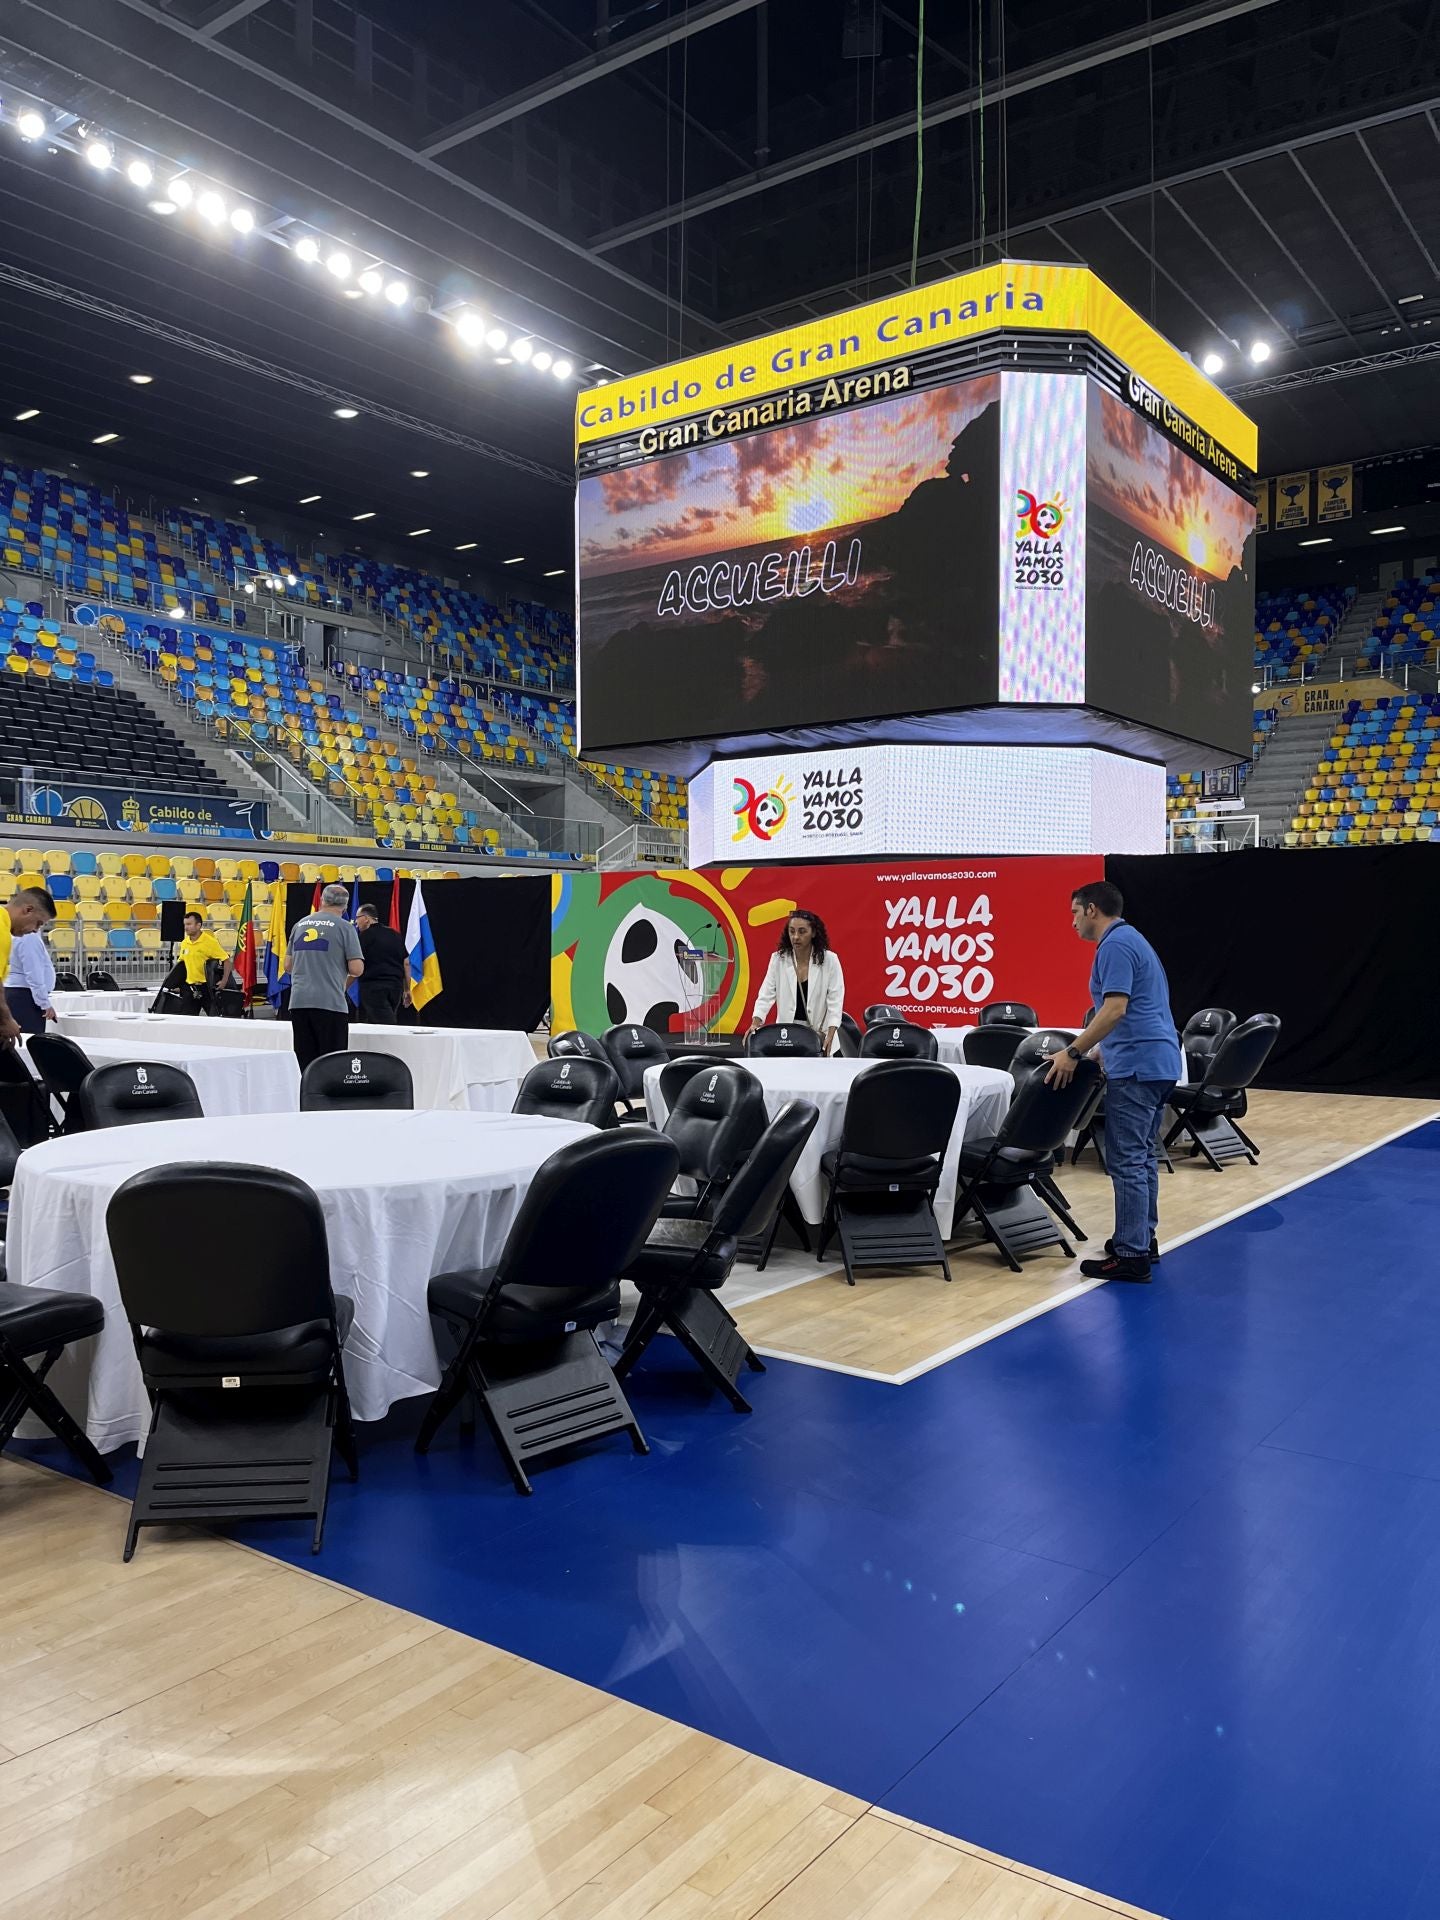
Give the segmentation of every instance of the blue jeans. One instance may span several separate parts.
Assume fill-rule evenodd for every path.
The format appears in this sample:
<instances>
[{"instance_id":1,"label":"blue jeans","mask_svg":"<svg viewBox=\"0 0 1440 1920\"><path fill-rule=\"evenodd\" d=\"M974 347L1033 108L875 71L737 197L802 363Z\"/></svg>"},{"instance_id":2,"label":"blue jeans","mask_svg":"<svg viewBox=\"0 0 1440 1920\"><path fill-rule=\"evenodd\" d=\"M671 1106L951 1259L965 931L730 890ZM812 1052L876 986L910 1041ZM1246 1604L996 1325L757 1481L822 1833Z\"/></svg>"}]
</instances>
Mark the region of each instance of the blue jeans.
<instances>
[{"instance_id":1,"label":"blue jeans","mask_svg":"<svg viewBox=\"0 0 1440 1920\"><path fill-rule=\"evenodd\" d=\"M1104 1122L1105 1155L1115 1197L1114 1247L1118 1256L1147 1261L1151 1237L1157 1232L1159 1173L1157 1147L1165 1108L1176 1082L1131 1079L1107 1080L1105 1093Z\"/></svg>"}]
</instances>

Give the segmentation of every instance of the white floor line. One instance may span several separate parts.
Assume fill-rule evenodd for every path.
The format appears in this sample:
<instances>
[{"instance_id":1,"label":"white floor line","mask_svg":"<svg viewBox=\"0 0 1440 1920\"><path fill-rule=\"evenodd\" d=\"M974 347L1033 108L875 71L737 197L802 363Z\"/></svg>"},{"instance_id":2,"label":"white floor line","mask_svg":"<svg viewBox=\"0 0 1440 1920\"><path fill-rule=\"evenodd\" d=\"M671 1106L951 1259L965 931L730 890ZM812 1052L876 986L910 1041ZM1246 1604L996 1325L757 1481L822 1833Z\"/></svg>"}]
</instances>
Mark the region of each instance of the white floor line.
<instances>
[{"instance_id":1,"label":"white floor line","mask_svg":"<svg viewBox=\"0 0 1440 1920\"><path fill-rule=\"evenodd\" d=\"M946 1363L1084 1295L1110 1282L1087 1279L952 1345L897 1374L888 1374L762 1346L754 1349L764 1357L900 1387ZM1161 1242L1161 1256L1282 1198L1357 1161L1425 1125L1440 1120L1438 1108L1365 1145L1348 1152L1330 1163L1253 1199L1204 1224Z\"/></svg>"}]
</instances>

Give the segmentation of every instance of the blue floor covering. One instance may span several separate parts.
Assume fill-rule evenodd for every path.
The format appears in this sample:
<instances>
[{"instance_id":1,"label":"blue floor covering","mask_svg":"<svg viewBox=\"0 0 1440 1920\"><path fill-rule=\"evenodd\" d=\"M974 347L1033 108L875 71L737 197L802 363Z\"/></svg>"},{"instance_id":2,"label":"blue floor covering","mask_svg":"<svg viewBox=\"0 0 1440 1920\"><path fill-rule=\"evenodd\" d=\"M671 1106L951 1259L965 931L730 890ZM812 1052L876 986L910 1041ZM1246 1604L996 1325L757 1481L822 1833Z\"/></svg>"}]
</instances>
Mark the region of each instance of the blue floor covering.
<instances>
[{"instance_id":1,"label":"blue floor covering","mask_svg":"<svg viewBox=\"0 0 1440 1920\"><path fill-rule=\"evenodd\" d=\"M338 1465L323 1556L310 1558L307 1527L251 1529L244 1536L284 1559L506 1648L984 1847L1180 1920L1436 1920L1440 1907L1440 1269L1435 1228L1440 1126L1431 1125L1173 1252L1151 1288L1109 1286L897 1388L781 1362L753 1381L754 1416L735 1416L668 1343L634 1376L632 1398L653 1450L642 1459L618 1439L538 1469L533 1500L516 1497L484 1432L464 1443L452 1423L424 1461L411 1452L417 1402L362 1433L362 1482L351 1488ZM163 1554L164 1533L145 1532L138 1554Z\"/></svg>"}]
</instances>

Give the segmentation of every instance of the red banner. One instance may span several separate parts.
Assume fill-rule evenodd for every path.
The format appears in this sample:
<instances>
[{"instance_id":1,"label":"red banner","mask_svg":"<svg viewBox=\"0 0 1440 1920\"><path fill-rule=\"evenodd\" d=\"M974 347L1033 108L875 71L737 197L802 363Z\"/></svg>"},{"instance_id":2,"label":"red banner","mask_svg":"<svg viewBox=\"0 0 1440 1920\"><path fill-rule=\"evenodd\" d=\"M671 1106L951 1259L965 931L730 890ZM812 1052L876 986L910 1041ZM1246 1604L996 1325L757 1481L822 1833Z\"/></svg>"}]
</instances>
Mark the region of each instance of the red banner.
<instances>
[{"instance_id":1,"label":"red banner","mask_svg":"<svg viewBox=\"0 0 1440 1920\"><path fill-rule=\"evenodd\" d=\"M1104 876L1099 855L852 863L556 876L552 920L553 1027L595 1031L629 1021L679 1033L689 1016L719 1033L743 1029L786 918L797 905L820 915L846 975L846 1007L859 1019L869 1003L895 1004L924 1025L967 1025L990 1000L1013 999L1031 1003L1043 1023L1076 1027L1086 1005L1090 952L1071 930L1068 901L1073 887Z\"/></svg>"}]
</instances>

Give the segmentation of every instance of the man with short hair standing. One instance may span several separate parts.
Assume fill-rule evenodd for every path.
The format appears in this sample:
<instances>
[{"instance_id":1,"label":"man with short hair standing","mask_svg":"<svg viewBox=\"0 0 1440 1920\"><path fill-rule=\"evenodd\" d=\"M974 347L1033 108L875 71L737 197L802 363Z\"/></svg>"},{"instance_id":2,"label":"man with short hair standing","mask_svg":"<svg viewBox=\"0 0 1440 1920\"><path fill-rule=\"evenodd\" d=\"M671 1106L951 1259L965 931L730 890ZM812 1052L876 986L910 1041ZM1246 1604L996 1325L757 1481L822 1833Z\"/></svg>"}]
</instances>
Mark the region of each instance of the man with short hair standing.
<instances>
[{"instance_id":1,"label":"man with short hair standing","mask_svg":"<svg viewBox=\"0 0 1440 1920\"><path fill-rule=\"evenodd\" d=\"M23 1030L8 1005L3 986L10 972L12 940L25 934L39 932L50 925L56 918L55 902L47 890L39 885L17 889L0 914L0 1045L12 1046L20 1039Z\"/></svg>"},{"instance_id":2,"label":"man with short hair standing","mask_svg":"<svg viewBox=\"0 0 1440 1920\"><path fill-rule=\"evenodd\" d=\"M1155 949L1123 919L1123 897L1112 883L1099 880L1076 889L1071 899L1073 925L1080 939L1096 946L1089 987L1094 1014L1072 1044L1049 1057L1047 1082L1063 1085L1073 1077L1076 1063L1098 1046L1106 1076L1104 1130L1106 1164L1115 1195L1115 1228L1104 1258L1082 1261L1080 1270L1089 1277L1142 1283L1150 1280L1152 1262L1158 1258L1158 1144L1164 1112L1181 1074L1181 1048L1170 1007L1168 981Z\"/></svg>"},{"instance_id":3,"label":"man with short hair standing","mask_svg":"<svg viewBox=\"0 0 1440 1920\"><path fill-rule=\"evenodd\" d=\"M408 960L403 938L396 930L382 923L374 904L365 901L358 909L355 922L364 961L364 973L359 992L359 1021L366 1024L397 1024L401 1003L409 996Z\"/></svg>"},{"instance_id":4,"label":"man with short hair standing","mask_svg":"<svg viewBox=\"0 0 1440 1920\"><path fill-rule=\"evenodd\" d=\"M365 972L357 929L344 917L350 896L344 884L328 884L322 890L320 908L296 922L289 934L288 969L292 981L289 1006L295 1054L301 1073L315 1058L347 1048L349 1020L348 984Z\"/></svg>"}]
</instances>

